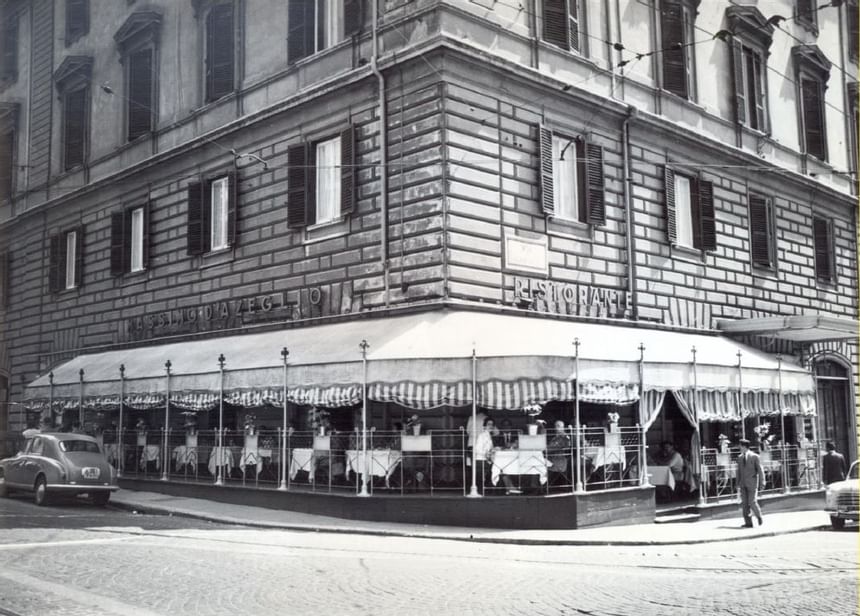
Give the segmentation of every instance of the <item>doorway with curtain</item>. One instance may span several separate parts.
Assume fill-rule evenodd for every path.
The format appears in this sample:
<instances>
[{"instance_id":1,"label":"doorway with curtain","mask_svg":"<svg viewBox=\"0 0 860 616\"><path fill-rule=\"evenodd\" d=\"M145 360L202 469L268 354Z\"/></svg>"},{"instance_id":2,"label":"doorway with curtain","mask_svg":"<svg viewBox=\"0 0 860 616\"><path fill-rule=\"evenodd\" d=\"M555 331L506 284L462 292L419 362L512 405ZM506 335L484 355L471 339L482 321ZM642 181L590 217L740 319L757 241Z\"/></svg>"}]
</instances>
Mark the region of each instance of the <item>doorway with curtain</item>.
<instances>
[{"instance_id":1,"label":"doorway with curtain","mask_svg":"<svg viewBox=\"0 0 860 616\"><path fill-rule=\"evenodd\" d=\"M839 363L830 359L822 359L815 363L815 371L820 421L819 439L823 442L832 441L838 452L842 453L849 462L856 457L852 445L853 440L850 433L853 428L854 423L849 414L850 383L848 370Z\"/></svg>"},{"instance_id":2,"label":"doorway with curtain","mask_svg":"<svg viewBox=\"0 0 860 616\"><path fill-rule=\"evenodd\" d=\"M640 412L644 411L649 416L643 418L647 427L646 435L647 457L651 483L657 488L657 504L690 500L695 498L693 475L696 471L698 456L698 441L689 403L684 393L665 392L663 396L644 396L640 403L643 407ZM671 443L684 460L684 480L677 482L670 476L667 467L670 457L662 450L665 442Z\"/></svg>"}]
</instances>

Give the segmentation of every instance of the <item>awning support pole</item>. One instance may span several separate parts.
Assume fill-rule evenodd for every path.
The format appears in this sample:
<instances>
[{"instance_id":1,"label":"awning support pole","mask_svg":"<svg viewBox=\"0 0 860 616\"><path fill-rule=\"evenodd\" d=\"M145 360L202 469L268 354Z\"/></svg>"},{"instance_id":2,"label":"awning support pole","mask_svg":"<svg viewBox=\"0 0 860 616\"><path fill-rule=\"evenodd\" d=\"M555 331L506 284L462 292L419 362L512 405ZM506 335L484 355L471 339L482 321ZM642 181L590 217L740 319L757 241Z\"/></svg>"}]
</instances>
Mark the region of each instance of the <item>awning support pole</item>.
<instances>
[{"instance_id":1,"label":"awning support pole","mask_svg":"<svg viewBox=\"0 0 860 616\"><path fill-rule=\"evenodd\" d=\"M739 349L737 353L738 361L738 410L740 418L741 428L741 438L746 438L745 429L745 419L743 411L743 400L742 377L742 354Z\"/></svg>"},{"instance_id":2,"label":"awning support pole","mask_svg":"<svg viewBox=\"0 0 860 616\"><path fill-rule=\"evenodd\" d=\"M368 432L367 423L367 385L368 375L367 352L369 345L366 340L362 340L359 346L361 350L363 367L362 399L362 474L360 490L358 496L365 497L369 497L368 486L369 472L370 470L368 456L367 436Z\"/></svg>"},{"instance_id":3,"label":"awning support pole","mask_svg":"<svg viewBox=\"0 0 860 616\"><path fill-rule=\"evenodd\" d=\"M815 400L816 406L814 415L811 422L812 430L812 440L815 454L816 482L816 488L821 488L821 469L819 468L821 464L821 454L818 439L819 432L818 425L820 414L819 410L820 408L818 380L818 376L813 367L812 373L815 390Z\"/></svg>"},{"instance_id":4,"label":"awning support pole","mask_svg":"<svg viewBox=\"0 0 860 616\"><path fill-rule=\"evenodd\" d=\"M123 411L125 392L125 367L122 363L119 368L120 376L120 388L119 411L117 434L117 477L121 477L124 459L123 454Z\"/></svg>"},{"instance_id":5,"label":"awning support pole","mask_svg":"<svg viewBox=\"0 0 860 616\"><path fill-rule=\"evenodd\" d=\"M169 417L170 395L170 387L171 363L168 359L165 363L166 375L166 387L165 410L164 431L162 455L162 474L161 481L168 481L169 459L168 453L169 437Z\"/></svg>"},{"instance_id":6,"label":"awning support pole","mask_svg":"<svg viewBox=\"0 0 860 616\"><path fill-rule=\"evenodd\" d=\"M55 426L54 413L54 403L53 399L54 385L54 375L52 371L48 373L49 381L49 407L47 416L50 421L51 427L54 428Z\"/></svg>"},{"instance_id":7,"label":"awning support pole","mask_svg":"<svg viewBox=\"0 0 860 616\"><path fill-rule=\"evenodd\" d=\"M286 346L281 351L281 355L283 362L283 432L281 442L281 478L278 489L282 491L287 491L287 466L286 457L287 447L286 447L288 424L288 391L287 368L289 352Z\"/></svg>"},{"instance_id":8,"label":"awning support pole","mask_svg":"<svg viewBox=\"0 0 860 616\"><path fill-rule=\"evenodd\" d=\"M79 428L83 433L84 419L83 401L84 397L84 370L82 367L79 371L79 403L78 407L79 411L78 422Z\"/></svg>"},{"instance_id":9,"label":"awning support pole","mask_svg":"<svg viewBox=\"0 0 860 616\"><path fill-rule=\"evenodd\" d=\"M786 447L785 417L782 378L782 354L776 356L778 364L778 400L780 416L781 430L781 468L783 485L782 488L783 493L789 493Z\"/></svg>"},{"instance_id":10,"label":"awning support pole","mask_svg":"<svg viewBox=\"0 0 860 616\"><path fill-rule=\"evenodd\" d=\"M472 444L471 461L471 484L470 491L467 496L473 498L481 496L477 489L477 448L476 450L478 432L477 421L477 362L476 351L473 345L472 356L472 432L470 436Z\"/></svg>"},{"instance_id":11,"label":"awning support pole","mask_svg":"<svg viewBox=\"0 0 860 616\"><path fill-rule=\"evenodd\" d=\"M583 451L583 441L581 431L579 389L579 352L580 342L578 338L574 338L573 344L575 349L574 356L574 398L575 412L576 464L577 471L576 492L580 493L584 492L583 471L582 461Z\"/></svg>"},{"instance_id":12,"label":"awning support pole","mask_svg":"<svg viewBox=\"0 0 860 616\"><path fill-rule=\"evenodd\" d=\"M639 451L640 451L639 476L639 485L644 486L648 484L646 443L645 426L641 424ZM640 391L639 403L641 412L642 405L644 402L644 352L646 348L644 343L640 342L638 349L640 352L640 356L638 364Z\"/></svg>"},{"instance_id":13,"label":"awning support pole","mask_svg":"<svg viewBox=\"0 0 860 616\"><path fill-rule=\"evenodd\" d=\"M691 350L692 352L692 360L693 382L694 387L693 392L693 404L695 424L695 432L700 450L698 453L701 459L701 425L699 420L698 405L697 365L697 358L696 360L697 351L694 345ZM701 472L699 472L700 478L698 489L699 505L704 505L705 502L703 482L701 480Z\"/></svg>"},{"instance_id":14,"label":"awning support pole","mask_svg":"<svg viewBox=\"0 0 860 616\"><path fill-rule=\"evenodd\" d=\"M219 395L218 402L219 408L218 431L216 442L217 449L216 458L216 476L215 485L220 486L224 486L223 467L224 458L223 443L223 403L225 358L223 354L220 354L217 360L219 365Z\"/></svg>"}]
</instances>

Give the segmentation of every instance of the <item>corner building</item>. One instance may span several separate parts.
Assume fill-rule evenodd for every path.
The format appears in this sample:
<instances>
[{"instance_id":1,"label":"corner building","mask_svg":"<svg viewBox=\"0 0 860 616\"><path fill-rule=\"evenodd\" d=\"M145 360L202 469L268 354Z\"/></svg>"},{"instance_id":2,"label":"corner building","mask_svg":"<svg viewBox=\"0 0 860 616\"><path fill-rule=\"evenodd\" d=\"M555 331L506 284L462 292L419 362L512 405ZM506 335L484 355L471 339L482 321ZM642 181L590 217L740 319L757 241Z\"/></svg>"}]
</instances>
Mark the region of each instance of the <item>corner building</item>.
<instances>
[{"instance_id":1,"label":"corner building","mask_svg":"<svg viewBox=\"0 0 860 616\"><path fill-rule=\"evenodd\" d=\"M413 488L431 512L431 497L527 495L500 505L525 527L549 510L568 527L653 517L655 501L692 499L702 506L730 498L736 441L745 436L769 455L768 490L776 496L817 490L819 446L829 439L852 460L857 449L857 3L820 7L813 2L783 0L766 4L673 0L387 1L152 0L2 1L0 116L0 426L10 437L41 419L98 433L128 482L161 477L192 486L237 482L287 488L287 499L318 497L317 490L400 495ZM519 454L505 449L479 460L468 421L482 412L519 438ZM673 477L655 456L663 441L672 441L685 460L683 477ZM376 511L356 500L351 515L410 520L408 507ZM565 441L534 427L532 417L565 423ZM472 523L500 524L471 498L465 507ZM570 499L540 499L560 490Z\"/></svg>"}]
</instances>

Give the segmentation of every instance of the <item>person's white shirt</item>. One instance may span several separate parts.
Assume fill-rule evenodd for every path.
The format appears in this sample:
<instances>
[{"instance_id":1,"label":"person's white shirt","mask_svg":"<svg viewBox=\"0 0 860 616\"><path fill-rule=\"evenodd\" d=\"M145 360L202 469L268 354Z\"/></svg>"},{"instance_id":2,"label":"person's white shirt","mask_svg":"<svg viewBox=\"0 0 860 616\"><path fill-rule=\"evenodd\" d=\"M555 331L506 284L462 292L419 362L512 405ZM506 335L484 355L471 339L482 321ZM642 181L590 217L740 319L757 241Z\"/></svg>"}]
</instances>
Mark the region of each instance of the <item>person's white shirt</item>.
<instances>
[{"instance_id":1,"label":"person's white shirt","mask_svg":"<svg viewBox=\"0 0 860 616\"><path fill-rule=\"evenodd\" d=\"M474 448L477 461L478 460L487 460L489 452L493 449L492 433L485 429L480 433L478 435L476 444Z\"/></svg>"},{"instance_id":2,"label":"person's white shirt","mask_svg":"<svg viewBox=\"0 0 860 616\"><path fill-rule=\"evenodd\" d=\"M483 428L484 423L486 419L486 414L478 411L475 417L477 420L473 426L473 418L470 414L466 427L467 437L467 446L471 448L474 444L475 432L477 432L480 436L480 432ZM476 424L477 428L474 427Z\"/></svg>"},{"instance_id":3,"label":"person's white shirt","mask_svg":"<svg viewBox=\"0 0 860 616\"><path fill-rule=\"evenodd\" d=\"M676 479L677 480L683 478L684 464L683 458L679 452L674 451L671 456L667 464Z\"/></svg>"}]
</instances>

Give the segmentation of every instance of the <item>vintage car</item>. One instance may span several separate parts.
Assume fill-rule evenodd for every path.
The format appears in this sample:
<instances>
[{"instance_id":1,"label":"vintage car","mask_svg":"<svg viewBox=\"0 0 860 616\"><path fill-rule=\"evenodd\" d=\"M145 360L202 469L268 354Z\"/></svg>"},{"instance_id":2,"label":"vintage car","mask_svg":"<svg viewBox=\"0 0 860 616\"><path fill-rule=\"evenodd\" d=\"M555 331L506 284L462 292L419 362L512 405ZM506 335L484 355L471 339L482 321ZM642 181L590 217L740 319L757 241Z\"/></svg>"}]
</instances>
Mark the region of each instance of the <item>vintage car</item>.
<instances>
[{"instance_id":1,"label":"vintage car","mask_svg":"<svg viewBox=\"0 0 860 616\"><path fill-rule=\"evenodd\" d=\"M27 439L24 449L13 457L0 460L0 497L13 490L33 491L35 503L40 506L48 504L50 496L65 494L70 495L87 494L94 504L104 506L109 502L111 492L118 489L116 471L108 462L97 441L90 436L72 433L35 433Z\"/></svg>"},{"instance_id":2,"label":"vintage car","mask_svg":"<svg viewBox=\"0 0 860 616\"><path fill-rule=\"evenodd\" d=\"M851 466L846 480L832 483L827 486L825 511L830 515L832 526L837 529L843 528L846 520L860 521L860 482L858 482L858 461L855 461Z\"/></svg>"}]
</instances>

